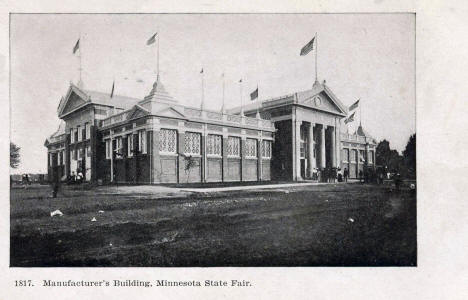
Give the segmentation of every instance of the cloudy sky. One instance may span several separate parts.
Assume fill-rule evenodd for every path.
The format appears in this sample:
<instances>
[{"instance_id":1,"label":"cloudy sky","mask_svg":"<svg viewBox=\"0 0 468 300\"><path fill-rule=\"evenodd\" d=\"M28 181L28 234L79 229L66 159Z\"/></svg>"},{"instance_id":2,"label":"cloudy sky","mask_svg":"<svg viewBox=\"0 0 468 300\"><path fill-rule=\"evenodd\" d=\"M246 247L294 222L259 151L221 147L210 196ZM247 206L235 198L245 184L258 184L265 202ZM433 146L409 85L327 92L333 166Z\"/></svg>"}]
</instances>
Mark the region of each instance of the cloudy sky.
<instances>
[{"instance_id":1,"label":"cloudy sky","mask_svg":"<svg viewBox=\"0 0 468 300\"><path fill-rule=\"evenodd\" d=\"M15 172L46 172L46 149L43 145L46 138L58 128L57 107L61 97L66 93L70 81L77 82L79 62L72 49L81 33L83 80L86 89L109 92L114 79L116 83L115 93L142 99L150 90L156 74L156 46L146 46L146 41L156 30L160 36L160 72L162 81L171 95L186 105L199 106L201 97L201 80L199 72L203 67L205 75L205 100L209 109L221 108L222 90L221 73L225 73L225 95L228 108L240 104L238 80L243 79L243 95L245 102L258 83L260 100L310 88L314 81L314 53L299 57L300 49L318 32L318 78L325 81L346 106L360 98L362 105L362 125L378 140L385 138L399 151L403 150L410 135L415 132L414 16L409 14L226 14L202 15L198 14L128 15L38 15L11 15L10 41L11 46L11 140L21 147L22 164Z\"/></svg>"}]
</instances>

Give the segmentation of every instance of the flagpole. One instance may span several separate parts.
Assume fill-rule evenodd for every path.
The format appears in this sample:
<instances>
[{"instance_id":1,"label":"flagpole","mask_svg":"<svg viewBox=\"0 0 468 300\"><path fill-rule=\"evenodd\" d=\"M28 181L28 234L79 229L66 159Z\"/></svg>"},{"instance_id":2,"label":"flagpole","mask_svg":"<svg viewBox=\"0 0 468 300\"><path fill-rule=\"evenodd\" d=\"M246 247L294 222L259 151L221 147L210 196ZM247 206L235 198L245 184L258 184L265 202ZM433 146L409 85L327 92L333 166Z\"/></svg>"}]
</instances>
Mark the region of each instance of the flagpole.
<instances>
[{"instance_id":1,"label":"flagpole","mask_svg":"<svg viewBox=\"0 0 468 300\"><path fill-rule=\"evenodd\" d=\"M243 98L242 95L242 78L239 83L240 85L240 94L241 106L241 110L240 112L241 116L244 116Z\"/></svg>"},{"instance_id":2,"label":"flagpole","mask_svg":"<svg viewBox=\"0 0 468 300\"><path fill-rule=\"evenodd\" d=\"M362 128L362 122L361 124L362 118L362 103L359 103L360 117L360 125Z\"/></svg>"},{"instance_id":3,"label":"flagpole","mask_svg":"<svg viewBox=\"0 0 468 300\"><path fill-rule=\"evenodd\" d=\"M79 79L78 86L81 87L82 83L82 44L81 46L82 42L81 32L80 30L79 41L79 50L78 48L79 54Z\"/></svg>"},{"instance_id":4,"label":"flagpole","mask_svg":"<svg viewBox=\"0 0 468 300\"><path fill-rule=\"evenodd\" d=\"M258 103L257 106L257 111L256 116L259 120L260 118L260 107L261 103ZM257 97L256 101L259 102L260 102L259 99L259 90L258 85L257 83L257 87L256 89L257 93Z\"/></svg>"},{"instance_id":5,"label":"flagpole","mask_svg":"<svg viewBox=\"0 0 468 300\"><path fill-rule=\"evenodd\" d=\"M317 33L316 31L315 38L316 47L315 56L315 81L318 81L317 66L317 60L318 46Z\"/></svg>"},{"instance_id":6,"label":"flagpole","mask_svg":"<svg viewBox=\"0 0 468 300\"><path fill-rule=\"evenodd\" d=\"M202 77L202 83L201 104L201 110L204 110L204 71L202 67L201 77Z\"/></svg>"},{"instance_id":7,"label":"flagpole","mask_svg":"<svg viewBox=\"0 0 468 300\"><path fill-rule=\"evenodd\" d=\"M222 78L222 108L221 110L224 115L225 111L225 76L223 72L222 76L223 80Z\"/></svg>"},{"instance_id":8,"label":"flagpole","mask_svg":"<svg viewBox=\"0 0 468 300\"><path fill-rule=\"evenodd\" d=\"M159 55L160 39L160 34L158 29L157 36L158 39L157 44L157 77L159 80Z\"/></svg>"}]
</instances>

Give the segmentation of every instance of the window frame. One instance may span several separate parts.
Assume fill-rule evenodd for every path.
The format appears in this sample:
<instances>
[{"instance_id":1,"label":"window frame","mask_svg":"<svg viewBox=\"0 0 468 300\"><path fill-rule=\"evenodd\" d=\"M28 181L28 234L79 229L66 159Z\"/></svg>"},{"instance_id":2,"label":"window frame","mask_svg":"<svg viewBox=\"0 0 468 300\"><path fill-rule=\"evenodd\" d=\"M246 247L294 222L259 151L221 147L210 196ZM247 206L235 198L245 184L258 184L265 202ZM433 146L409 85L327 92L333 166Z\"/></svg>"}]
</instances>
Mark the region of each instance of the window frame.
<instances>
[{"instance_id":1,"label":"window frame","mask_svg":"<svg viewBox=\"0 0 468 300\"><path fill-rule=\"evenodd\" d=\"M272 141L270 140L263 140L262 143L262 159L271 159L272 155ZM267 156L267 154L265 145L269 145L269 152Z\"/></svg>"},{"instance_id":2,"label":"window frame","mask_svg":"<svg viewBox=\"0 0 468 300\"><path fill-rule=\"evenodd\" d=\"M240 158L241 156L241 137L235 136L228 136L227 155L227 157L232 158ZM232 153L234 153L234 151L230 151L232 152L230 153L229 149L233 150L234 148L233 141L238 141L237 145L238 153L237 155Z\"/></svg>"},{"instance_id":3,"label":"window frame","mask_svg":"<svg viewBox=\"0 0 468 300\"><path fill-rule=\"evenodd\" d=\"M165 155L173 155L177 154L178 150L178 133L176 129L165 128L161 128L159 132L159 146L158 144L159 153ZM166 144L166 149L162 149L162 144L163 146L162 139L166 138L170 135L163 132L174 132L174 151L166 151L168 150L169 140L166 141L165 146Z\"/></svg>"},{"instance_id":4,"label":"window frame","mask_svg":"<svg viewBox=\"0 0 468 300\"><path fill-rule=\"evenodd\" d=\"M140 130L138 130L138 151L142 154L147 154L147 131L144 129Z\"/></svg>"},{"instance_id":5,"label":"window frame","mask_svg":"<svg viewBox=\"0 0 468 300\"><path fill-rule=\"evenodd\" d=\"M208 134L207 137L206 146L206 150L207 156L212 157L222 157L223 153L223 140L222 135L216 134ZM215 152L217 139L219 139L219 154ZM209 146L211 143L211 150L210 152Z\"/></svg>"},{"instance_id":6,"label":"window frame","mask_svg":"<svg viewBox=\"0 0 468 300\"><path fill-rule=\"evenodd\" d=\"M133 157L134 147L133 148L134 143L134 139L133 134L132 132L131 134L127 135L127 157Z\"/></svg>"},{"instance_id":7,"label":"window frame","mask_svg":"<svg viewBox=\"0 0 468 300\"><path fill-rule=\"evenodd\" d=\"M257 139L251 138L246 138L245 141L245 158L248 159L257 159L258 157L258 144ZM251 150L253 150L253 153L251 153Z\"/></svg>"},{"instance_id":8,"label":"window frame","mask_svg":"<svg viewBox=\"0 0 468 300\"><path fill-rule=\"evenodd\" d=\"M201 146L201 133L197 132L185 132L184 137L184 153L185 155L194 156L200 156L202 151ZM190 139L189 140L189 136L197 137L198 141L198 152L195 152L193 151L196 141L194 138ZM187 142L192 142L192 144L187 147ZM187 148L189 148L189 151L187 151Z\"/></svg>"}]
</instances>

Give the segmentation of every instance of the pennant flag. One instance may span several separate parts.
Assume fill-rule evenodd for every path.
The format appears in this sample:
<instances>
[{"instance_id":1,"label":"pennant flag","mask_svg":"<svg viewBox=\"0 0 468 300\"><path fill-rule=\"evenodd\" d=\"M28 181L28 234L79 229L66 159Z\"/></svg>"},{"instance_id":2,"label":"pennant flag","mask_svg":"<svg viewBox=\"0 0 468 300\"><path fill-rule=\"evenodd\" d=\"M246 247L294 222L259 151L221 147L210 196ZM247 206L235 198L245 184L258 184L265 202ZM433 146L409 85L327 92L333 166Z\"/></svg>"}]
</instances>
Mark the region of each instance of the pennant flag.
<instances>
[{"instance_id":1,"label":"pennant flag","mask_svg":"<svg viewBox=\"0 0 468 300\"><path fill-rule=\"evenodd\" d=\"M307 54L311 51L312 51L314 47L315 37L313 37L311 41L304 46L301 50L300 55L303 56Z\"/></svg>"},{"instance_id":2,"label":"pennant flag","mask_svg":"<svg viewBox=\"0 0 468 300\"><path fill-rule=\"evenodd\" d=\"M354 121L354 114L355 114L354 112L351 116L346 119L345 119L344 123L346 124Z\"/></svg>"},{"instance_id":3,"label":"pennant flag","mask_svg":"<svg viewBox=\"0 0 468 300\"><path fill-rule=\"evenodd\" d=\"M349 111L351 111L357 108L359 104L360 99L359 99L349 107Z\"/></svg>"},{"instance_id":4,"label":"pennant flag","mask_svg":"<svg viewBox=\"0 0 468 300\"><path fill-rule=\"evenodd\" d=\"M146 44L149 45L153 44L155 41L156 35L157 37L157 32L149 39L148 40Z\"/></svg>"},{"instance_id":5,"label":"pennant flag","mask_svg":"<svg viewBox=\"0 0 468 300\"><path fill-rule=\"evenodd\" d=\"M200 74L203 74L204 73L203 68L202 68L200 72Z\"/></svg>"},{"instance_id":6,"label":"pennant flag","mask_svg":"<svg viewBox=\"0 0 468 300\"><path fill-rule=\"evenodd\" d=\"M78 52L79 48L80 39L78 39L73 49L73 54L77 53L76 52L77 50Z\"/></svg>"},{"instance_id":7,"label":"pennant flag","mask_svg":"<svg viewBox=\"0 0 468 300\"><path fill-rule=\"evenodd\" d=\"M252 101L257 98L258 98L258 86L255 91L253 91L250 95Z\"/></svg>"},{"instance_id":8,"label":"pennant flag","mask_svg":"<svg viewBox=\"0 0 468 300\"><path fill-rule=\"evenodd\" d=\"M111 99L113 97L114 91L115 82L114 80L112 87L110 97Z\"/></svg>"},{"instance_id":9,"label":"pennant flag","mask_svg":"<svg viewBox=\"0 0 468 300\"><path fill-rule=\"evenodd\" d=\"M241 80L240 78L239 83L242 83L242 79Z\"/></svg>"}]
</instances>

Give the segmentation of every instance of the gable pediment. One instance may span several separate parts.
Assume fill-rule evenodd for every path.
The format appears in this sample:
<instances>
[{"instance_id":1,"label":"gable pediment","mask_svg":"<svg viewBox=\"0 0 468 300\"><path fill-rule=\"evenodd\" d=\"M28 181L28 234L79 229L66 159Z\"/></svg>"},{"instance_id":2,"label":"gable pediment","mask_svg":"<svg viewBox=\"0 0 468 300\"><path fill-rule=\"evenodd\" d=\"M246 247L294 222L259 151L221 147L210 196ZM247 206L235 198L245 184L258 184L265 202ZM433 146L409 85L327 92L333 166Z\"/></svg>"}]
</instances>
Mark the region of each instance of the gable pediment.
<instances>
[{"instance_id":1,"label":"gable pediment","mask_svg":"<svg viewBox=\"0 0 468 300\"><path fill-rule=\"evenodd\" d=\"M67 114L68 113L81 106L87 102L87 101L80 97L77 93L73 92L71 92L64 105L64 107L60 114L61 115Z\"/></svg>"},{"instance_id":2,"label":"gable pediment","mask_svg":"<svg viewBox=\"0 0 468 300\"><path fill-rule=\"evenodd\" d=\"M130 119L134 119L142 117L149 115L149 112L145 109L140 106L136 105L128 115L127 119L130 120Z\"/></svg>"},{"instance_id":3,"label":"gable pediment","mask_svg":"<svg viewBox=\"0 0 468 300\"><path fill-rule=\"evenodd\" d=\"M185 115L176 109L172 107L168 107L168 108L162 110L156 113L159 116L171 118L186 118Z\"/></svg>"},{"instance_id":4,"label":"gable pediment","mask_svg":"<svg viewBox=\"0 0 468 300\"><path fill-rule=\"evenodd\" d=\"M332 113L341 114L346 114L333 100L326 92L327 91L323 90L322 91L318 93L313 95L309 95L302 100L301 103L309 107L314 108L320 110L324 110Z\"/></svg>"}]
</instances>

